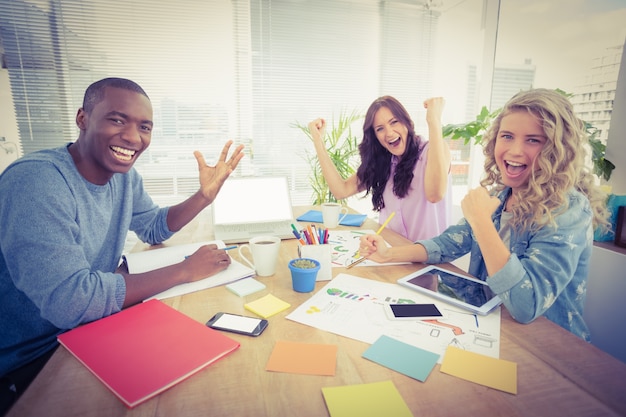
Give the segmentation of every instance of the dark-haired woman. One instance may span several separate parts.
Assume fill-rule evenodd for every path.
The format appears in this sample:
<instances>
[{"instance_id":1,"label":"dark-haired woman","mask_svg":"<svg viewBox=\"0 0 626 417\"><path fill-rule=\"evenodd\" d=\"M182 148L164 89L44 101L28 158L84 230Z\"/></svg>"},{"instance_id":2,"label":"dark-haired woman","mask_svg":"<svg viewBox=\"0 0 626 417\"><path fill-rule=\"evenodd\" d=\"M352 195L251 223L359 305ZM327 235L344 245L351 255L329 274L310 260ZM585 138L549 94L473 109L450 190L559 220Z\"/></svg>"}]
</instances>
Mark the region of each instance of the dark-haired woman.
<instances>
[{"instance_id":1,"label":"dark-haired woman","mask_svg":"<svg viewBox=\"0 0 626 417\"><path fill-rule=\"evenodd\" d=\"M374 101L367 110L363 127L363 139L359 146L361 164L356 173L347 178L342 178L325 149L323 140L326 124L324 119L319 118L308 124L323 174L335 198L344 199L363 191L372 195L373 210L380 212L379 222L383 223L391 214L396 212L387 227L413 241L430 238L438 235L449 226L451 199L451 190L449 178L450 166L450 151L443 139L441 117L445 102L441 97L430 98L424 101L429 134L429 141L415 133L413 122L403 105L396 99L390 96L383 96Z\"/></svg>"}]
</instances>

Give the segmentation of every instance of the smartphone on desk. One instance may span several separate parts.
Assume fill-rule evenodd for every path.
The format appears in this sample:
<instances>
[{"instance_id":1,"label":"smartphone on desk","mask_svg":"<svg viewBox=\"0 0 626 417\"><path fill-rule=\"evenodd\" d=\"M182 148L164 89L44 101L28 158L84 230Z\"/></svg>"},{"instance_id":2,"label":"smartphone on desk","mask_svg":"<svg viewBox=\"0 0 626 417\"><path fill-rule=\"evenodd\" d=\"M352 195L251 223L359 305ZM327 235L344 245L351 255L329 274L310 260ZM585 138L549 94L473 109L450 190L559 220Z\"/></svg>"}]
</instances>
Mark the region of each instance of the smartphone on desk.
<instances>
[{"instance_id":1,"label":"smartphone on desk","mask_svg":"<svg viewBox=\"0 0 626 417\"><path fill-rule=\"evenodd\" d=\"M221 330L255 337L260 335L265 330L268 325L268 321L266 319L244 316L223 312L219 312L212 317L206 324L209 327L217 330Z\"/></svg>"},{"instance_id":2,"label":"smartphone on desk","mask_svg":"<svg viewBox=\"0 0 626 417\"><path fill-rule=\"evenodd\" d=\"M445 318L435 304L430 303L428 304L384 304L385 311L389 319L396 320L413 320L436 319Z\"/></svg>"}]
</instances>

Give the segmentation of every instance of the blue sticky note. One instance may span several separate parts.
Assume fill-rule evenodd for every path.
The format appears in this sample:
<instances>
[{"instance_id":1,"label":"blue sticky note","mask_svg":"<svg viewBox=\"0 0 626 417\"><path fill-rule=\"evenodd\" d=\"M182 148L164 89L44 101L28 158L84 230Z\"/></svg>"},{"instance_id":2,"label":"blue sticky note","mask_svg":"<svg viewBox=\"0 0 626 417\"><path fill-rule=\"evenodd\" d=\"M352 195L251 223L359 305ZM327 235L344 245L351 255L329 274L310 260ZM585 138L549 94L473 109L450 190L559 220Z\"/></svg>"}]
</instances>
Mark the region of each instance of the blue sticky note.
<instances>
[{"instance_id":1,"label":"blue sticky note","mask_svg":"<svg viewBox=\"0 0 626 417\"><path fill-rule=\"evenodd\" d=\"M360 227L365 221L368 215L362 214L349 214L345 215L340 215L341 220L339 224L345 226L349 226ZM298 217L296 220L302 222L323 223L322 211L317 210L310 210Z\"/></svg>"},{"instance_id":2,"label":"blue sticky note","mask_svg":"<svg viewBox=\"0 0 626 417\"><path fill-rule=\"evenodd\" d=\"M363 357L388 368L418 380L424 382L436 364L440 355L402 342L384 335L382 335L363 353Z\"/></svg>"},{"instance_id":3,"label":"blue sticky note","mask_svg":"<svg viewBox=\"0 0 626 417\"><path fill-rule=\"evenodd\" d=\"M258 281L253 278L246 278L226 285L226 288L241 297L243 297L262 290L266 288L264 284Z\"/></svg>"}]
</instances>

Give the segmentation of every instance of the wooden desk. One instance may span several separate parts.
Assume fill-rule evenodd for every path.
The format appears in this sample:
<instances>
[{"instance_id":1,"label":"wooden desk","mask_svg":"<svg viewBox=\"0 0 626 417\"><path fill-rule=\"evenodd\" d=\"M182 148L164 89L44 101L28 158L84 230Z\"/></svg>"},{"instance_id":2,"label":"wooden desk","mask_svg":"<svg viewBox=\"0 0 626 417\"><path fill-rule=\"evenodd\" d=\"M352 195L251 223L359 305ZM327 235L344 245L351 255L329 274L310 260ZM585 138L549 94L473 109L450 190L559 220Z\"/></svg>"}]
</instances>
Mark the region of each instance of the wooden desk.
<instances>
[{"instance_id":1,"label":"wooden desk","mask_svg":"<svg viewBox=\"0 0 626 417\"><path fill-rule=\"evenodd\" d=\"M501 358L518 363L518 395L512 395L462 380L440 372L438 364L424 384L362 358L368 344L312 328L284 318L293 308L270 318L269 328L258 338L229 334L242 344L239 350L149 401L129 410L98 380L63 348L59 348L33 383L7 415L13 417L40 416L177 416L327 416L328 412L321 392L322 387L347 385L391 380L416 416L626 416L626 365L595 347L586 343L543 317L528 325L517 324L503 309L501 331ZM338 345L337 374L331 377L268 372L264 369L276 340ZM248 315L242 304L265 294L257 293L241 299L222 286L166 300L168 304L204 324L215 312L224 311ZM311 296L292 291L287 261L296 256L296 240L283 241L277 272L273 277L260 278L267 286L267 291L297 307ZM422 267L415 265L352 268L346 272L357 276L391 282ZM211 239L205 219L200 218L170 241L168 245ZM385 229L383 236L392 245L407 242L404 238ZM363 227L376 230L378 225L369 220ZM347 271L333 268L333 275ZM295 215L305 211L301 207ZM318 289L326 283L319 282Z\"/></svg>"}]
</instances>

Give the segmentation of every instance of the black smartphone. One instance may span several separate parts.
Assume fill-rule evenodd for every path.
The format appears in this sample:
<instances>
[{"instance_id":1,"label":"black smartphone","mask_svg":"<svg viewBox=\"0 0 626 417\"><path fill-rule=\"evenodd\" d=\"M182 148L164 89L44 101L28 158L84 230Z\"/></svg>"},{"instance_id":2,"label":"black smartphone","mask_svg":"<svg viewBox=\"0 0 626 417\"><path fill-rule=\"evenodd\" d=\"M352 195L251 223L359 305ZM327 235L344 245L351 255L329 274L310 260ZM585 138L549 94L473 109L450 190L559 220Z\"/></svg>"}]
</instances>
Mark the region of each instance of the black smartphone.
<instances>
[{"instance_id":1,"label":"black smartphone","mask_svg":"<svg viewBox=\"0 0 626 417\"><path fill-rule=\"evenodd\" d=\"M218 312L205 324L211 328L255 337L260 335L266 328L268 324L267 320L258 318L238 315L229 313Z\"/></svg>"},{"instance_id":2,"label":"black smartphone","mask_svg":"<svg viewBox=\"0 0 626 417\"><path fill-rule=\"evenodd\" d=\"M385 310L389 319L408 320L433 319L442 318L444 317L435 304L385 304Z\"/></svg>"}]
</instances>

